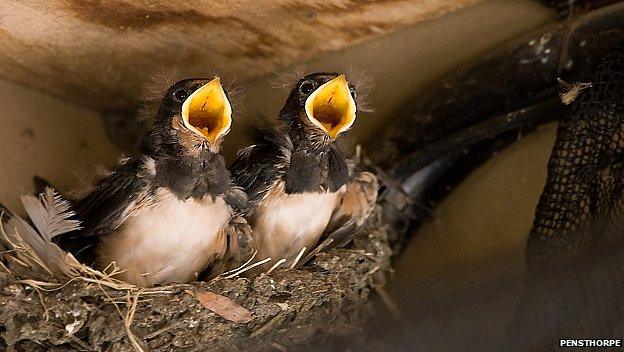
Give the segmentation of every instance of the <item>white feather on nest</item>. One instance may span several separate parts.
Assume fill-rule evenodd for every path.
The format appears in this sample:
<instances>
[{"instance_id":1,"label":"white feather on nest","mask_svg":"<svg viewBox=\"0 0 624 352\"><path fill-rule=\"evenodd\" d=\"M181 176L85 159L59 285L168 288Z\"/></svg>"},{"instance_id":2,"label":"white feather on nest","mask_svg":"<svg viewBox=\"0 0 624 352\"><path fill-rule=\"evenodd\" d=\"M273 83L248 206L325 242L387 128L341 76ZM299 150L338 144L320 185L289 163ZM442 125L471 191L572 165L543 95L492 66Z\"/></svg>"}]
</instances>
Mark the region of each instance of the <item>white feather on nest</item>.
<instances>
[{"instance_id":1,"label":"white feather on nest","mask_svg":"<svg viewBox=\"0 0 624 352\"><path fill-rule=\"evenodd\" d=\"M76 214L70 208L70 204L66 201L50 187L46 187L43 193L37 197L30 195L22 196L21 199L23 205L31 220L37 229L40 235L46 240L50 241L55 237L61 234L81 229L79 220L71 219Z\"/></svg>"},{"instance_id":2,"label":"white feather on nest","mask_svg":"<svg viewBox=\"0 0 624 352\"><path fill-rule=\"evenodd\" d=\"M80 265L72 255L64 251L52 241L55 236L80 229L80 221L71 218L75 215L70 209L70 204L50 187L46 187L45 191L37 197L33 195L21 196L22 203L34 227L20 217L5 210L0 210L3 230L6 237L3 240L5 246L13 250L17 247L23 247L23 243L29 246L38 258L34 258L38 265L51 274L68 276L72 277L78 274L76 267Z\"/></svg>"}]
</instances>

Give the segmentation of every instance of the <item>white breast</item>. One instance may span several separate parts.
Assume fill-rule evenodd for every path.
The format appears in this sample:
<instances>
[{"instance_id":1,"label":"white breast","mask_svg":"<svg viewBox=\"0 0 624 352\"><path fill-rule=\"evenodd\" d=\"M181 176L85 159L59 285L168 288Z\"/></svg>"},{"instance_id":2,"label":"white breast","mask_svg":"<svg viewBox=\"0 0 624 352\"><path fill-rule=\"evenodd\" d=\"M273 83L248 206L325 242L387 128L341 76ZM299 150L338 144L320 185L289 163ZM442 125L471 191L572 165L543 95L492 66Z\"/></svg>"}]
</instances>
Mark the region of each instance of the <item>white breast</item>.
<instances>
[{"instance_id":1,"label":"white breast","mask_svg":"<svg viewBox=\"0 0 624 352\"><path fill-rule=\"evenodd\" d=\"M331 193L308 193L287 195L283 191L283 185L280 185L266 196L256 210L252 223L254 239L254 244L259 253L259 258L272 257L275 261L283 258L290 260L294 258L304 246L309 250L314 246L328 225L330 218L340 199L343 191Z\"/></svg>"},{"instance_id":2,"label":"white breast","mask_svg":"<svg viewBox=\"0 0 624 352\"><path fill-rule=\"evenodd\" d=\"M226 237L224 231L231 215L231 210L222 198L212 199L209 195L200 200L190 199L183 202L161 187L156 193L153 203L125 222L117 232L102 240L99 250L101 265L105 266L114 261L121 270L125 270L121 278L147 287L157 283L189 282L213 260L224 255L226 248Z\"/></svg>"}]
</instances>

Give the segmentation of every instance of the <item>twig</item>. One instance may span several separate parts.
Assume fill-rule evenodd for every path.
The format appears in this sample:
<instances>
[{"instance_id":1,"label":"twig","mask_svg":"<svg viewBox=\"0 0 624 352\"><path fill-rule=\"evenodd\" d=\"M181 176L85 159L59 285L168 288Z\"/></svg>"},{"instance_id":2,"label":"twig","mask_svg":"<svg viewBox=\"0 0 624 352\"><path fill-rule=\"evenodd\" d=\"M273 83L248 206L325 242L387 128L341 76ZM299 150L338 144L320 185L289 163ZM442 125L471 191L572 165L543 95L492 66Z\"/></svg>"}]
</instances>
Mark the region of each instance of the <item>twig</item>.
<instances>
[{"instance_id":1,"label":"twig","mask_svg":"<svg viewBox=\"0 0 624 352\"><path fill-rule=\"evenodd\" d=\"M285 262L286 262L286 259L283 258L274 264L266 273L267 275L274 271L275 269Z\"/></svg>"},{"instance_id":2,"label":"twig","mask_svg":"<svg viewBox=\"0 0 624 352\"><path fill-rule=\"evenodd\" d=\"M229 279L239 275L240 274L253 268L261 265L271 261L273 259L269 257L261 261L255 263L232 274L227 276L222 277L225 279Z\"/></svg>"},{"instance_id":3,"label":"twig","mask_svg":"<svg viewBox=\"0 0 624 352\"><path fill-rule=\"evenodd\" d=\"M300 251L292 263L291 262L290 269L296 268L295 267L303 255L307 248L304 246Z\"/></svg>"},{"instance_id":4,"label":"twig","mask_svg":"<svg viewBox=\"0 0 624 352\"><path fill-rule=\"evenodd\" d=\"M282 310L261 327L252 332L249 336L250 339L253 338L264 335L264 334L276 325L278 324L286 318L286 313Z\"/></svg>"},{"instance_id":5,"label":"twig","mask_svg":"<svg viewBox=\"0 0 624 352\"><path fill-rule=\"evenodd\" d=\"M243 264L237 268L226 272L222 274L223 276L228 275L237 271L243 268L253 261L253 260L256 256L258 252L256 249L252 255L250 259L248 260Z\"/></svg>"},{"instance_id":6,"label":"twig","mask_svg":"<svg viewBox=\"0 0 624 352\"><path fill-rule=\"evenodd\" d=\"M150 334L145 337L145 340L151 340L160 335L163 333L168 332L168 331L173 329L173 326L169 325Z\"/></svg>"},{"instance_id":7,"label":"twig","mask_svg":"<svg viewBox=\"0 0 624 352\"><path fill-rule=\"evenodd\" d=\"M6 242L13 248L14 252L18 255L14 258L19 260L19 256L22 256L27 262L21 261L27 266L34 270L33 265L34 264L40 267L44 270L50 275L54 275L52 271L48 267L37 255L32 249L29 245L24 242L17 232L17 229L14 229L15 235L15 239L18 243L13 242L9 237L4 228L4 224L0 223L0 233L3 237ZM4 214L4 211L1 212L0 217L1 219Z\"/></svg>"},{"instance_id":8,"label":"twig","mask_svg":"<svg viewBox=\"0 0 624 352\"><path fill-rule=\"evenodd\" d=\"M130 299L130 294L128 291L128 302L130 305L124 318L124 326L128 337L133 347L139 352L145 352L141 344L137 338L132 332L130 328L134 319L134 316L136 311L138 299L140 292L136 293L133 299Z\"/></svg>"},{"instance_id":9,"label":"twig","mask_svg":"<svg viewBox=\"0 0 624 352\"><path fill-rule=\"evenodd\" d=\"M44 315L44 320L47 322L49 320L49 316L48 312L49 310L46 305L44 299L42 292L41 294L41 290L38 286L31 284L25 283L27 284L34 289L37 294L38 294L40 301L41 304L44 310L43 317Z\"/></svg>"},{"instance_id":10,"label":"twig","mask_svg":"<svg viewBox=\"0 0 624 352\"><path fill-rule=\"evenodd\" d=\"M306 256L302 262L302 265L308 262L312 259L319 253L323 250L328 247L334 242L334 238L327 238Z\"/></svg>"}]
</instances>

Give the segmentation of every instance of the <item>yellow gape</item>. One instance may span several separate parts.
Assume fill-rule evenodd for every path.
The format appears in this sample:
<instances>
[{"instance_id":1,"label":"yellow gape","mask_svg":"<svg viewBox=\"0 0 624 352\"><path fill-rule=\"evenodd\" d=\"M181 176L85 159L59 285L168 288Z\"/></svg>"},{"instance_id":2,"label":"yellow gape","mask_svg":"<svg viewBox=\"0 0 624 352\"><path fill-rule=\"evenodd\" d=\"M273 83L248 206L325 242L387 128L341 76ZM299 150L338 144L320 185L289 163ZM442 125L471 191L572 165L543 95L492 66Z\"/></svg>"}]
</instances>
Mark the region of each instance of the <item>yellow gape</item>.
<instances>
[{"instance_id":1,"label":"yellow gape","mask_svg":"<svg viewBox=\"0 0 624 352\"><path fill-rule=\"evenodd\" d=\"M314 125L318 127L326 133L333 139L337 137L340 133L349 129L355 121L356 115L356 104L350 92L347 80L343 74L317 88L306 100L305 109L307 117Z\"/></svg>"},{"instance_id":2,"label":"yellow gape","mask_svg":"<svg viewBox=\"0 0 624 352\"><path fill-rule=\"evenodd\" d=\"M220 83L220 77L215 78L192 93L184 102L182 108L182 118L186 127L204 138L214 145L220 137L228 132L232 124L231 114L232 110L230 104Z\"/></svg>"}]
</instances>

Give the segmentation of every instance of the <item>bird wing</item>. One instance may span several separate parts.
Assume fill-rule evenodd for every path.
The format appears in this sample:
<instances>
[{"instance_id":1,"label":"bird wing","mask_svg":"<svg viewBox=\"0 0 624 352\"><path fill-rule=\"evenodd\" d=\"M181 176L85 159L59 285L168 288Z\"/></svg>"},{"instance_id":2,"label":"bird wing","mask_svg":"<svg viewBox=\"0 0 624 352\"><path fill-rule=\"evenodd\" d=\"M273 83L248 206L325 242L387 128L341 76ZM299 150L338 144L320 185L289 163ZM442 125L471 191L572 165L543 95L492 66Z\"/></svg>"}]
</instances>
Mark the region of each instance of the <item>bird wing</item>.
<instances>
[{"instance_id":1,"label":"bird wing","mask_svg":"<svg viewBox=\"0 0 624 352\"><path fill-rule=\"evenodd\" d=\"M373 173L367 172L356 172L346 184L345 192L339 205L335 210L325 233L331 233L336 231L345 226L346 223L352 222L358 227L364 224L372 212L376 203L379 187L377 178Z\"/></svg>"},{"instance_id":2,"label":"bird wing","mask_svg":"<svg viewBox=\"0 0 624 352\"><path fill-rule=\"evenodd\" d=\"M333 247L342 247L349 243L359 231L371 214L375 207L379 188L377 177L373 174L369 172L358 172L353 174L349 181L346 184L346 188L341 201L333 213L330 222L325 231L322 242L310 253L302 263L304 263L323 250Z\"/></svg>"},{"instance_id":3,"label":"bird wing","mask_svg":"<svg viewBox=\"0 0 624 352\"><path fill-rule=\"evenodd\" d=\"M85 197L77 202L74 208L78 219L82 222L83 230L78 232L73 232L59 238L59 242L62 247L81 257L91 251L98 236L109 233L119 227L128 217L132 215L147 193L147 181L141 175L142 162L141 158L131 158L123 162L116 171L103 179L96 185L94 190Z\"/></svg>"},{"instance_id":4,"label":"bird wing","mask_svg":"<svg viewBox=\"0 0 624 352\"><path fill-rule=\"evenodd\" d=\"M253 247L252 230L244 216L249 211L249 207L247 194L240 186L230 186L226 192L224 197L227 204L232 208L233 212L226 229L226 233L228 246L227 250L230 262L229 266L237 267L250 258L253 254L254 249Z\"/></svg>"},{"instance_id":5,"label":"bird wing","mask_svg":"<svg viewBox=\"0 0 624 352\"><path fill-rule=\"evenodd\" d=\"M240 216L234 216L230 221L226 230L228 238L228 252L231 259L231 268L235 268L253 256L254 249L253 244L252 229L244 217Z\"/></svg>"},{"instance_id":6,"label":"bird wing","mask_svg":"<svg viewBox=\"0 0 624 352\"><path fill-rule=\"evenodd\" d=\"M252 205L256 203L263 198L281 174L290 157L292 146L287 136L276 134L266 134L261 142L241 150L238 154L236 159L230 168L233 180L235 184L245 190Z\"/></svg>"}]
</instances>

